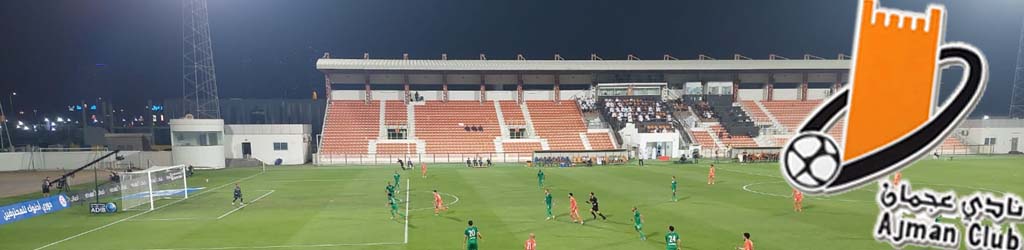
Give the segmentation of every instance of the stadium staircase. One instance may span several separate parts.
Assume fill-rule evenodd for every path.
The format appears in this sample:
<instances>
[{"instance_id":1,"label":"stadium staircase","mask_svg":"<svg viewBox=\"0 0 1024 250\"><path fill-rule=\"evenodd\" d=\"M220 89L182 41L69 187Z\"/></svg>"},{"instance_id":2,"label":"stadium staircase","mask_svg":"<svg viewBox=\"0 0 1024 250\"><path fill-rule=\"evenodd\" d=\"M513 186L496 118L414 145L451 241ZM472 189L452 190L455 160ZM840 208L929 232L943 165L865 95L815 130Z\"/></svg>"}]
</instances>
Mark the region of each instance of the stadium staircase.
<instances>
[{"instance_id":1,"label":"stadium staircase","mask_svg":"<svg viewBox=\"0 0 1024 250\"><path fill-rule=\"evenodd\" d=\"M520 108L521 115L527 129L526 134L527 138L532 138L536 136L536 131L534 127L528 107L525 102L521 104L516 103ZM545 150L547 150L547 146L545 146Z\"/></svg>"},{"instance_id":2,"label":"stadium staircase","mask_svg":"<svg viewBox=\"0 0 1024 250\"><path fill-rule=\"evenodd\" d=\"M585 150L591 150L593 149L590 143L586 132L582 132L578 134Z\"/></svg>"},{"instance_id":3,"label":"stadium staircase","mask_svg":"<svg viewBox=\"0 0 1024 250\"><path fill-rule=\"evenodd\" d=\"M496 111L497 120L501 131L501 137L494 140L498 141L502 138L509 138L510 134L508 125L506 123L502 106L498 100L493 100L493 105ZM500 143L495 142L495 147L498 152L502 152Z\"/></svg>"}]
</instances>

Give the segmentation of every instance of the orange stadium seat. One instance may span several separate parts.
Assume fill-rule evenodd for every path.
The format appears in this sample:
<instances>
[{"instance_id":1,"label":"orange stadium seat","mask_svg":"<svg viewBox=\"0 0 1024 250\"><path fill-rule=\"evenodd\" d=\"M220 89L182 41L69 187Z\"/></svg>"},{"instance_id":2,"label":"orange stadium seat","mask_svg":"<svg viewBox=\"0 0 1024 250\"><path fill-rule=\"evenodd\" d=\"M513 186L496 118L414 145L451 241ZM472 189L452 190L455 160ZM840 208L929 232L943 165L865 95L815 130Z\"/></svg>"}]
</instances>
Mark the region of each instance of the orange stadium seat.
<instances>
[{"instance_id":1,"label":"orange stadium seat","mask_svg":"<svg viewBox=\"0 0 1024 250\"><path fill-rule=\"evenodd\" d=\"M602 150L615 149L614 144L608 133L587 133L587 137L591 146L592 150Z\"/></svg>"},{"instance_id":2,"label":"orange stadium seat","mask_svg":"<svg viewBox=\"0 0 1024 250\"><path fill-rule=\"evenodd\" d=\"M503 142L502 145L504 149L504 152L509 153L533 153L531 152L542 150L542 145L538 142Z\"/></svg>"},{"instance_id":3,"label":"orange stadium seat","mask_svg":"<svg viewBox=\"0 0 1024 250\"><path fill-rule=\"evenodd\" d=\"M328 155L349 154L367 154L369 140L374 140L378 138L379 132L379 101L373 101L366 103L363 101L352 101L334 100L329 103L323 134L322 143L322 154Z\"/></svg>"},{"instance_id":4,"label":"orange stadium seat","mask_svg":"<svg viewBox=\"0 0 1024 250\"><path fill-rule=\"evenodd\" d=\"M527 101L527 105L536 134L540 137L548 140L548 145L551 150L583 150L585 149L580 138L579 133L583 133L587 131L580 109L575 101L564 101L560 103L556 103L552 101Z\"/></svg>"},{"instance_id":5,"label":"orange stadium seat","mask_svg":"<svg viewBox=\"0 0 1024 250\"><path fill-rule=\"evenodd\" d=\"M426 144L426 154L464 154L491 153L495 152L494 139L502 135L493 103L487 102L482 103L478 101L451 101L447 102L427 100L425 105L415 107L416 130L415 134L416 138L424 140ZM464 126L482 126L484 131L466 131Z\"/></svg>"}]
</instances>

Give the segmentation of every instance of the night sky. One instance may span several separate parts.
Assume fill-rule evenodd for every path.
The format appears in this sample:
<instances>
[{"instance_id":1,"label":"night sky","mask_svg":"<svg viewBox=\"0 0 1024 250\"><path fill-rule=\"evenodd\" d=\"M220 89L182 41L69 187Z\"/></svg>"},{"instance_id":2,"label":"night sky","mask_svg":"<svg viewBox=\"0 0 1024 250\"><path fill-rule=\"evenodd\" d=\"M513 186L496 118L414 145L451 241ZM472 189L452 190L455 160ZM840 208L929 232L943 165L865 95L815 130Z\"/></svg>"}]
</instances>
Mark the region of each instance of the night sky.
<instances>
[{"instance_id":1,"label":"night sky","mask_svg":"<svg viewBox=\"0 0 1024 250\"><path fill-rule=\"evenodd\" d=\"M597 53L606 59L624 59L629 52L653 61L666 52L682 59L691 59L702 53L725 59L737 52L754 58L766 58L770 52L797 59L806 53L833 58L839 53L850 54L857 2L828 0L603 1L586 0L576 1L502 1L412 0L408 1L238 0L209 0L209 14L221 98L308 98L311 89L322 91L322 77L314 68L315 59L328 50L333 57L356 58L369 51L374 58L399 58L406 51L414 58L438 59L443 52L451 58L475 59L478 53L486 53L490 59L511 59L520 52L530 59L550 59L555 52L569 59L588 59L589 53ZM24 110L55 111L71 103L102 97L130 110L141 110L147 99L158 100L181 97L181 1L169 0L82 1L78 0L40 1L18 0L0 2L0 97L6 106L10 93L16 90L15 107ZM1006 115L1022 20L1024 16L1024 1L1010 0L941 1L949 11L946 41L966 41L980 48L987 55L991 69L989 86L975 114ZM882 6L922 12L930 1L882 0ZM958 79L945 78L943 86L955 84Z\"/></svg>"}]
</instances>

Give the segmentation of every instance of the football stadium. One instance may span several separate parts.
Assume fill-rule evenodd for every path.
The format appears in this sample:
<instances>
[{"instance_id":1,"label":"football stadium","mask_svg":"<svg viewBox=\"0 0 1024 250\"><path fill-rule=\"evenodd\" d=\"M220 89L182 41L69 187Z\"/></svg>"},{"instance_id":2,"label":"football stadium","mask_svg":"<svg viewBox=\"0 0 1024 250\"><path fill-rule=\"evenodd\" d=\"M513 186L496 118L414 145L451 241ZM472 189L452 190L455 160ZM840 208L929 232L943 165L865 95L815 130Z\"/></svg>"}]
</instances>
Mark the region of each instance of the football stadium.
<instances>
[{"instance_id":1,"label":"football stadium","mask_svg":"<svg viewBox=\"0 0 1024 250\"><path fill-rule=\"evenodd\" d=\"M59 112L38 111L16 93L0 97L3 124L0 133L0 249L220 250L234 249L774 249L1020 249L1024 180L1024 144L1024 61L1018 61L1011 81L996 82L1000 57L987 54L988 46L946 45L944 40L905 45L901 51L923 50L937 60L901 59L897 51L888 59L872 58L876 50L871 15L888 11L915 18L922 28L928 17L961 11L951 5L920 16L924 4L902 13L871 1L856 1L857 25L853 51L837 51L832 55L712 56L691 51L694 56L662 55L656 58L589 53L589 57L471 54L420 57L388 51L385 58L363 53L319 51L303 59L295 73L279 69L270 74L312 74L303 98L219 97L239 84L218 84L216 76L230 75L232 61L215 63L229 74L215 72L212 31L215 1L195 0L169 2L182 9L181 81L163 101L147 100L143 111L126 111L116 103L135 96L113 95L59 104ZM974 107L995 91L1010 92L1010 113ZM94 78L115 81L116 67L96 64ZM959 28L939 19L928 20L930 32ZM900 83L871 84L884 76L899 76ZM235 74L260 75L259 70L247 68ZM904 39L894 35L883 42L898 44Z\"/></svg>"}]
</instances>

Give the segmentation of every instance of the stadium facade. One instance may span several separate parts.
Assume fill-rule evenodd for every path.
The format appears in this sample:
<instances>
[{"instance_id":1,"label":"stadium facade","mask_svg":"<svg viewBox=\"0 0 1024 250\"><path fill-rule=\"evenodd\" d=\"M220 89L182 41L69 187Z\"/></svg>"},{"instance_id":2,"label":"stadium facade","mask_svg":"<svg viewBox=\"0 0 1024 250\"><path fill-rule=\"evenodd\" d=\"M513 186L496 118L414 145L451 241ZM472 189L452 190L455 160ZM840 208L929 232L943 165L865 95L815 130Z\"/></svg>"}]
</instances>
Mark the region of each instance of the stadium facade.
<instances>
[{"instance_id":1,"label":"stadium facade","mask_svg":"<svg viewBox=\"0 0 1024 250\"><path fill-rule=\"evenodd\" d=\"M666 60L522 60L446 60L394 59L337 59L326 56L317 61L316 68L324 74L329 99L322 136L315 161L321 164L344 163L383 163L407 158L430 162L463 162L469 159L495 158L501 161L537 160L537 152L572 152L573 159L594 159L594 155L579 152L606 150L626 150L631 158L738 157L757 159L777 151L813 108L847 82L850 61L843 59L784 59L754 60L738 57L734 60L676 60L666 56ZM963 143L956 138L942 148L957 147L966 153ZM841 121L830 133L840 138Z\"/></svg>"}]
</instances>

